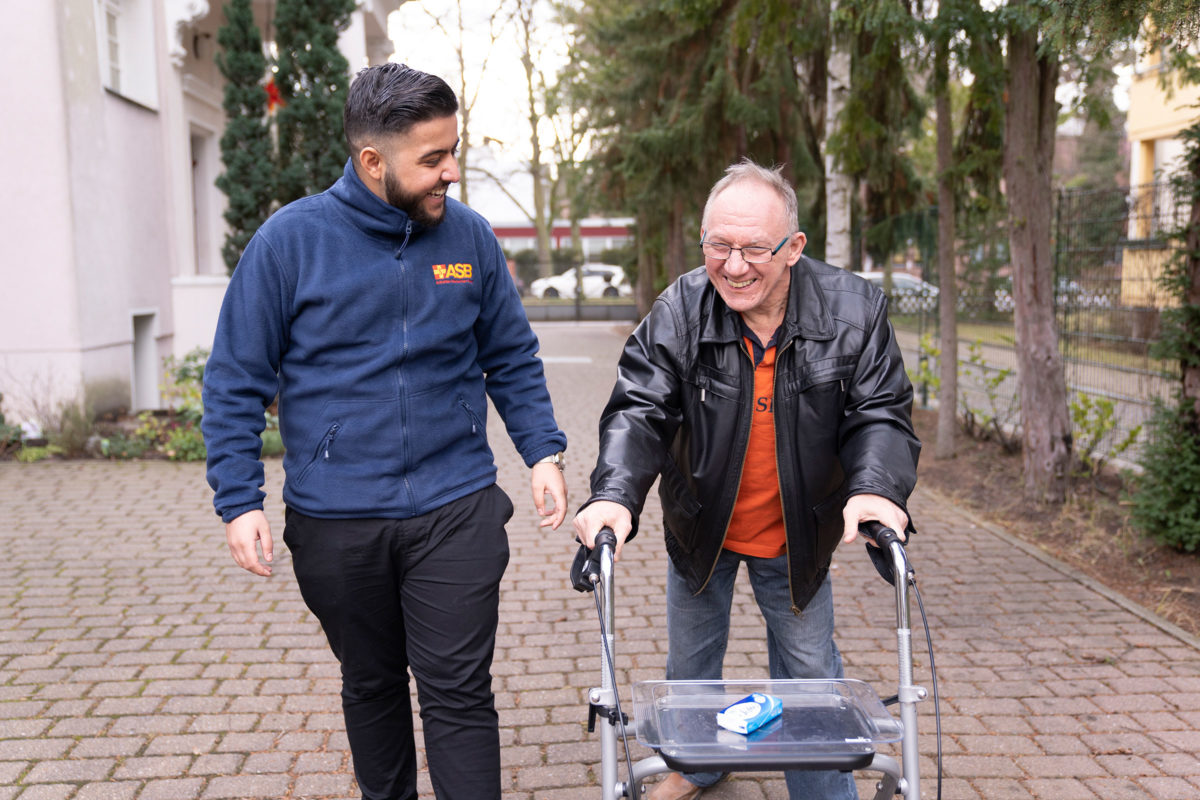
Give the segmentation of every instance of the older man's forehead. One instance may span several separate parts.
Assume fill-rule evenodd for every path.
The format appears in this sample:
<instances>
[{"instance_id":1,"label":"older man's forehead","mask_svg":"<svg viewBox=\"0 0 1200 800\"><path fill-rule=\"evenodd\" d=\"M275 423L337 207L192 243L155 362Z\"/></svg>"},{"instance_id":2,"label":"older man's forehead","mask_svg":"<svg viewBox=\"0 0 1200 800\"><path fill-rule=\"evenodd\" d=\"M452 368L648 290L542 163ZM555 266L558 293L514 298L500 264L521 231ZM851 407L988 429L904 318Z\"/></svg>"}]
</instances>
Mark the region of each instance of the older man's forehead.
<instances>
[{"instance_id":1,"label":"older man's forehead","mask_svg":"<svg viewBox=\"0 0 1200 800\"><path fill-rule=\"evenodd\" d=\"M715 196L710 204L704 226L709 229L721 226L750 226L755 225L772 228L779 226L786 227L786 205L782 197L770 187L760 182L747 180L732 184Z\"/></svg>"}]
</instances>

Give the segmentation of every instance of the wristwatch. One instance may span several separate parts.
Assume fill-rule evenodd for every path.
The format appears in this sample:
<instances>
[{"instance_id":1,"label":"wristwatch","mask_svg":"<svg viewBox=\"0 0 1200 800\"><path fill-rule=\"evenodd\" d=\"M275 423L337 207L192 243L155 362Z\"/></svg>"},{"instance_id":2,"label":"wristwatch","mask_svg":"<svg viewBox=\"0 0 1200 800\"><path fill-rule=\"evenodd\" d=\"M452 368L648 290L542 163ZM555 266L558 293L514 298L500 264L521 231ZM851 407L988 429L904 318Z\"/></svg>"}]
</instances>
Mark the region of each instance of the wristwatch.
<instances>
[{"instance_id":1,"label":"wristwatch","mask_svg":"<svg viewBox=\"0 0 1200 800\"><path fill-rule=\"evenodd\" d=\"M564 452L560 451L558 452L540 459L537 463L551 463L557 466L561 471L565 471L565 457Z\"/></svg>"}]
</instances>

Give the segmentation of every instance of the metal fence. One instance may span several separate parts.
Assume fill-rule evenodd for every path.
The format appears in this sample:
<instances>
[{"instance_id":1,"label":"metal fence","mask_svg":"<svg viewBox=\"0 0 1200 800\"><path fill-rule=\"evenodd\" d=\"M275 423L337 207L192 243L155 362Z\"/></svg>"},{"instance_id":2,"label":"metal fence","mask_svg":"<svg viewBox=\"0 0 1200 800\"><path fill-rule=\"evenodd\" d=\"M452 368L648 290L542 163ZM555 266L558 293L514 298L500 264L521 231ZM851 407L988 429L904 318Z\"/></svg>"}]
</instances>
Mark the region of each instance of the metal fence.
<instances>
[{"instance_id":1,"label":"metal fence","mask_svg":"<svg viewBox=\"0 0 1200 800\"><path fill-rule=\"evenodd\" d=\"M1167 400L1179 383L1179 364L1153 358L1150 346L1160 337L1161 313L1173 303L1159 281L1174 248L1172 234L1183 226L1189 208L1171 184L1167 181L1115 191L1064 190L1057 193L1053 237L1056 318L1070 402L1095 414L1102 404L1112 403L1115 424L1097 454L1135 436L1123 458L1132 460L1139 453L1144 434L1138 434L1151 415L1156 399ZM960 380L958 405L1013 426L1019 422L1011 279L1001 269L971 276L958 298ZM942 299L935 294L924 299L894 295L892 309L909 367L924 362L917 339L925 332L937 337L937 306Z\"/></svg>"}]
</instances>

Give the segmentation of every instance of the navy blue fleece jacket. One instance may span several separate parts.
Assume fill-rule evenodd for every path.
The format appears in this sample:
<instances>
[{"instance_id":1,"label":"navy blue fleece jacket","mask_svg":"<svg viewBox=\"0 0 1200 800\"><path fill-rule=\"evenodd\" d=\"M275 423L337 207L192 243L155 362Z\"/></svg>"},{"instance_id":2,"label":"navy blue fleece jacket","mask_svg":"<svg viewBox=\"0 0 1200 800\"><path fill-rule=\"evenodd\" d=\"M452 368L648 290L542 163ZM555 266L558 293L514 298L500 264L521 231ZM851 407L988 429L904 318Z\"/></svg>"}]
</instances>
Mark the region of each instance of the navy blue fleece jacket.
<instances>
[{"instance_id":1,"label":"navy blue fleece jacket","mask_svg":"<svg viewBox=\"0 0 1200 800\"><path fill-rule=\"evenodd\" d=\"M227 522L247 511L262 508L264 471L260 456L264 411L278 393L280 428L286 450L283 497L287 505L309 516L329 518L407 518L422 514L494 483L497 471L486 437L487 396L491 398L526 465L565 448L566 438L555 422L537 346L495 235L484 218L448 197L443 223L426 229L370 192L348 162L344 174L328 191L291 203L272 216L250 241L226 291L211 355L205 368L203 432L208 451L208 474L217 513Z\"/></svg>"}]
</instances>

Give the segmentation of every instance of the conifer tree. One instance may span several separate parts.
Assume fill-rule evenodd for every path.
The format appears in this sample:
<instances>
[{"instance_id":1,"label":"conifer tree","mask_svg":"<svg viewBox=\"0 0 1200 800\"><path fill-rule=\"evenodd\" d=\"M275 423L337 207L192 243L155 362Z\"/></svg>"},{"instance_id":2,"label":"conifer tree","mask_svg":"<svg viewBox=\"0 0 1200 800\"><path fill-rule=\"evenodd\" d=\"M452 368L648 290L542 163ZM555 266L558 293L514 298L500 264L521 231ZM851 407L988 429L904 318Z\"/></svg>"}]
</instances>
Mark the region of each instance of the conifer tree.
<instances>
[{"instance_id":1,"label":"conifer tree","mask_svg":"<svg viewBox=\"0 0 1200 800\"><path fill-rule=\"evenodd\" d=\"M342 114L351 77L347 60L338 48L338 34L347 27L350 15L355 10L355 0L279 0L275 20L278 60L275 78L283 105L277 114L279 172L277 176L276 197L281 204L326 189L342 174L347 153L343 137Z\"/></svg>"},{"instance_id":2,"label":"conifer tree","mask_svg":"<svg viewBox=\"0 0 1200 800\"><path fill-rule=\"evenodd\" d=\"M229 228L221 251L229 273L233 272L248 241L270 213L274 167L271 138L267 120L267 95L262 85L267 69L260 32L254 22L250 0L229 0L224 9L226 22L218 32L219 51L215 60L225 80L223 106L227 120L220 144L225 171L216 179L216 186L227 195L228 205L223 216Z\"/></svg>"},{"instance_id":3,"label":"conifer tree","mask_svg":"<svg viewBox=\"0 0 1200 800\"><path fill-rule=\"evenodd\" d=\"M768 0L674 2L657 0L633 4L617 0L592 0L567 15L576 32L572 47L582 65L578 91L582 103L589 109L595 156L591 173L608 199L636 217L639 276L637 283L639 308L644 312L664 285L701 262L698 252L699 214L709 188L729 164L746 155L760 163L784 165L785 176L800 188L801 225L816 238L824 239L820 168L825 90L825 31L798 22L818 12L816 0L782 5Z\"/></svg>"}]
</instances>

